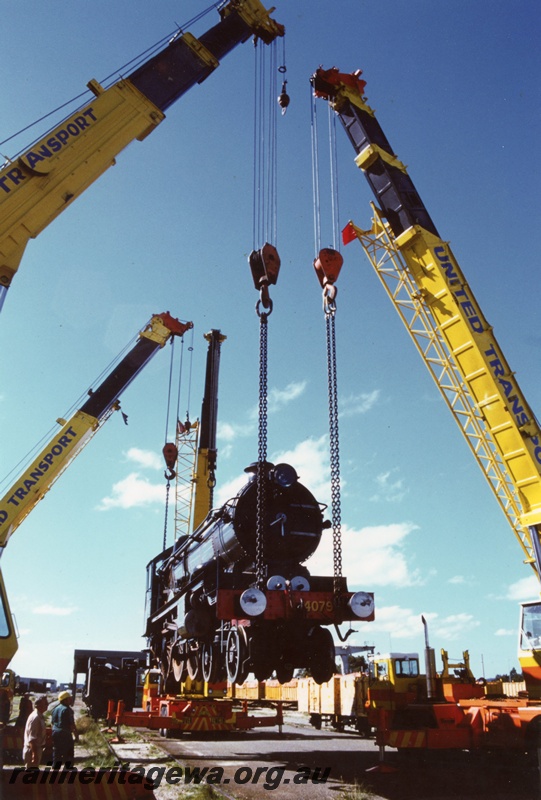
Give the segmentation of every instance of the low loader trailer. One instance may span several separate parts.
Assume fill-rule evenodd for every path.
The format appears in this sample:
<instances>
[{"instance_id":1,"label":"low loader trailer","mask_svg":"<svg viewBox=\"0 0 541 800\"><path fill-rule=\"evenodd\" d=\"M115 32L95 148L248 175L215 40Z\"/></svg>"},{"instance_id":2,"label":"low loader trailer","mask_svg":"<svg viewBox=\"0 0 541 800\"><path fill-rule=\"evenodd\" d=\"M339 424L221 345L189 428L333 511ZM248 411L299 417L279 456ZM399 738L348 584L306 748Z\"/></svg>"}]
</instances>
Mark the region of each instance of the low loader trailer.
<instances>
[{"instance_id":1,"label":"low loader trailer","mask_svg":"<svg viewBox=\"0 0 541 800\"><path fill-rule=\"evenodd\" d=\"M239 702L231 698L197 698L164 696L153 698L146 710L126 711L122 701L110 701L108 708L108 722L120 731L121 726L146 728L159 731L162 736L169 738L188 732L230 732L262 727L271 727L278 726L281 733L283 722L282 702L272 704L275 713L256 715L250 712L248 701Z\"/></svg>"}]
</instances>

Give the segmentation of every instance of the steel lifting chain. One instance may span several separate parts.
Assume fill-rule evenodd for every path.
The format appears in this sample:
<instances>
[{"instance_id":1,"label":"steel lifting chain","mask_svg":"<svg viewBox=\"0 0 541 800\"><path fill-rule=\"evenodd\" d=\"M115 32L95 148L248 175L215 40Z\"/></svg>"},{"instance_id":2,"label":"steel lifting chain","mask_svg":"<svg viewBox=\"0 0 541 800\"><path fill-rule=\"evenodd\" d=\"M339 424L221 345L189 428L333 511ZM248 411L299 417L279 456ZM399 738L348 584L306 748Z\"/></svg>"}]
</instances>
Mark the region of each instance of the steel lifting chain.
<instances>
[{"instance_id":1,"label":"steel lifting chain","mask_svg":"<svg viewBox=\"0 0 541 800\"><path fill-rule=\"evenodd\" d=\"M261 249L252 251L249 257L249 262L255 288L259 291L259 299L256 304L256 312L260 320L260 353L259 376L259 419L257 479L256 558L255 562L256 580L256 588L263 590L266 576L266 566L264 560L264 550L266 526L267 438L267 400L268 322L268 316L272 313L273 304L269 294L269 285L276 285L280 267L280 260L277 249L267 242Z\"/></svg>"},{"instance_id":2,"label":"steel lifting chain","mask_svg":"<svg viewBox=\"0 0 541 800\"><path fill-rule=\"evenodd\" d=\"M212 472L207 481L207 486L209 490L209 501L208 512L210 513L214 506L214 490L216 485L216 481L214 472Z\"/></svg>"},{"instance_id":3,"label":"steel lifting chain","mask_svg":"<svg viewBox=\"0 0 541 800\"><path fill-rule=\"evenodd\" d=\"M335 601L341 593L342 563L341 508L338 410L337 373L336 361L335 315L336 311L335 292L323 293L326 328L328 377L329 407L330 470L331 474L331 510L332 518L334 579L333 586Z\"/></svg>"},{"instance_id":4,"label":"steel lifting chain","mask_svg":"<svg viewBox=\"0 0 541 800\"><path fill-rule=\"evenodd\" d=\"M272 302L269 297L265 297L266 312L261 312L262 299L255 307L260 320L260 348L259 371L259 407L257 485L256 547L256 559L255 563L256 577L256 585L258 589L263 589L265 584L266 572L264 557L264 551L266 519L267 442L268 388L268 316L272 310Z\"/></svg>"}]
</instances>

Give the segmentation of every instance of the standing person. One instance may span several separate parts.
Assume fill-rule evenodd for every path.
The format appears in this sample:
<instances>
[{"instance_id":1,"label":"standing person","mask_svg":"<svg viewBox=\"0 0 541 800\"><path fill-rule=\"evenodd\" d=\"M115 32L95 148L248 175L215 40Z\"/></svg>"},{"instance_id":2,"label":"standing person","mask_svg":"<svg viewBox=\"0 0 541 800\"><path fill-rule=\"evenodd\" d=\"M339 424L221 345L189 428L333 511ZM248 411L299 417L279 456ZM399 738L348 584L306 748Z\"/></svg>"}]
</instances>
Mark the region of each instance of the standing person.
<instances>
[{"instance_id":1,"label":"standing person","mask_svg":"<svg viewBox=\"0 0 541 800\"><path fill-rule=\"evenodd\" d=\"M26 724L28 718L33 710L33 704L29 693L26 693L21 696L18 713L18 716L15 722L16 726L24 728Z\"/></svg>"},{"instance_id":2,"label":"standing person","mask_svg":"<svg viewBox=\"0 0 541 800\"><path fill-rule=\"evenodd\" d=\"M74 713L71 707L73 703L73 697L69 691L62 691L58 696L58 703L53 710L51 718L52 728L53 756L53 763L72 763L74 758L74 741L73 736L76 732Z\"/></svg>"},{"instance_id":3,"label":"standing person","mask_svg":"<svg viewBox=\"0 0 541 800\"><path fill-rule=\"evenodd\" d=\"M31 712L26 721L24 732L23 753L23 760L26 768L39 767L46 740L46 726L44 714L48 707L48 700L46 695L41 695L35 700L34 710Z\"/></svg>"}]
</instances>

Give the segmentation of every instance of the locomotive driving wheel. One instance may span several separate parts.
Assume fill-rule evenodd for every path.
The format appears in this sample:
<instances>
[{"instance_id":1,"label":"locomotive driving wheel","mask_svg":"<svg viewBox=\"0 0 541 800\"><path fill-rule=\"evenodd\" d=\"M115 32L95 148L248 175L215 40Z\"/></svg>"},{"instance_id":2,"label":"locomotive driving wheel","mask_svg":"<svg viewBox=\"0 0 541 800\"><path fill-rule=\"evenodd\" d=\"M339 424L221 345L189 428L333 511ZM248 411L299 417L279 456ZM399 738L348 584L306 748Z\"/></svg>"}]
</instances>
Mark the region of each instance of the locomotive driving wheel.
<instances>
[{"instance_id":1,"label":"locomotive driving wheel","mask_svg":"<svg viewBox=\"0 0 541 800\"><path fill-rule=\"evenodd\" d=\"M226 664L228 680L233 684L242 684L245 680L249 671L249 660L248 639L246 631L244 626L233 626L229 632L226 648Z\"/></svg>"},{"instance_id":2,"label":"locomotive driving wheel","mask_svg":"<svg viewBox=\"0 0 541 800\"><path fill-rule=\"evenodd\" d=\"M197 680L199 676L201 664L200 657L200 651L197 646L187 644L187 671L188 675L191 680Z\"/></svg>"},{"instance_id":3,"label":"locomotive driving wheel","mask_svg":"<svg viewBox=\"0 0 541 800\"><path fill-rule=\"evenodd\" d=\"M187 664L186 643L177 643L173 649L172 658L172 668L175 680L175 681L180 682L185 681L187 674Z\"/></svg>"},{"instance_id":4,"label":"locomotive driving wheel","mask_svg":"<svg viewBox=\"0 0 541 800\"><path fill-rule=\"evenodd\" d=\"M200 651L200 660L201 672L203 680L209 684L217 681L219 670L219 656L216 647L213 643L204 642Z\"/></svg>"},{"instance_id":5,"label":"locomotive driving wheel","mask_svg":"<svg viewBox=\"0 0 541 800\"><path fill-rule=\"evenodd\" d=\"M311 632L308 638L309 656L309 666L312 676L317 684L321 684L330 680L336 671L335 660L335 649L332 635L327 628L315 627Z\"/></svg>"},{"instance_id":6,"label":"locomotive driving wheel","mask_svg":"<svg viewBox=\"0 0 541 800\"><path fill-rule=\"evenodd\" d=\"M157 656L159 666L163 683L165 684L170 674L171 668L171 661L172 645L171 641L168 637L163 636L158 647L154 651Z\"/></svg>"},{"instance_id":7,"label":"locomotive driving wheel","mask_svg":"<svg viewBox=\"0 0 541 800\"><path fill-rule=\"evenodd\" d=\"M276 667L276 677L277 681L281 684L287 683L292 680L294 672L294 665L289 661L282 657Z\"/></svg>"}]
</instances>

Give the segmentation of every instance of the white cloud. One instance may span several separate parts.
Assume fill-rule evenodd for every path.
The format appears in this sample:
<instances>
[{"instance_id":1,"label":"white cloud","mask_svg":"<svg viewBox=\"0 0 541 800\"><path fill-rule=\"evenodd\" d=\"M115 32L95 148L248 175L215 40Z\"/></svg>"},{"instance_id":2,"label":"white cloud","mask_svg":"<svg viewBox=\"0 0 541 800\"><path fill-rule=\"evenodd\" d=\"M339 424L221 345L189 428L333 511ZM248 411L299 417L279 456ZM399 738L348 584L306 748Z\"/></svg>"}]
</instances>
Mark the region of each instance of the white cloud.
<instances>
[{"instance_id":1,"label":"white cloud","mask_svg":"<svg viewBox=\"0 0 541 800\"><path fill-rule=\"evenodd\" d=\"M228 442L233 441L236 437L236 430L234 426L229 423L225 423L218 421L217 426L217 438L219 438L223 441L227 441Z\"/></svg>"},{"instance_id":2,"label":"white cloud","mask_svg":"<svg viewBox=\"0 0 541 800\"><path fill-rule=\"evenodd\" d=\"M33 609L33 613L41 615L62 616L68 616L74 613L78 609L75 607L63 607L53 606L48 604L44 604Z\"/></svg>"},{"instance_id":3,"label":"white cloud","mask_svg":"<svg viewBox=\"0 0 541 800\"><path fill-rule=\"evenodd\" d=\"M273 455L272 459L274 463L288 463L296 469L300 480L315 496L321 502L330 503L330 475L328 438L326 434L317 439L311 438L301 442L291 450L279 452Z\"/></svg>"},{"instance_id":4,"label":"white cloud","mask_svg":"<svg viewBox=\"0 0 541 800\"><path fill-rule=\"evenodd\" d=\"M163 507L165 500L165 484L153 484L146 479L141 477L138 472L133 472L123 479L113 485L111 496L104 498L98 506L99 510L106 510L117 507L126 509L129 508L147 506L156 503L160 503Z\"/></svg>"},{"instance_id":5,"label":"white cloud","mask_svg":"<svg viewBox=\"0 0 541 800\"><path fill-rule=\"evenodd\" d=\"M534 574L533 574L528 577L521 579L508 587L506 598L510 600L521 601L527 601L537 598L539 594L539 582Z\"/></svg>"},{"instance_id":6,"label":"white cloud","mask_svg":"<svg viewBox=\"0 0 541 800\"><path fill-rule=\"evenodd\" d=\"M411 521L357 529L342 523L343 573L348 577L348 584L369 591L378 586L391 586L400 587L418 585L422 582L419 571L410 565L403 550L407 537L418 528ZM272 459L274 463L284 462L294 466L302 483L311 491L319 502L330 504L330 472L327 434L317 439L311 438L300 442L294 449L273 454ZM312 574L329 575L333 571L332 530L326 530L323 534L320 546L306 564ZM246 482L247 476L243 473L220 487L216 494L216 505L220 505L235 495Z\"/></svg>"},{"instance_id":7,"label":"white cloud","mask_svg":"<svg viewBox=\"0 0 541 800\"><path fill-rule=\"evenodd\" d=\"M419 585L422 581L419 571L410 565L402 549L406 539L418 527L412 523L405 522L355 529L342 524L342 549L343 573L347 576L349 588L360 588L370 591L381 586L404 587ZM312 574L332 574L333 560L332 530L324 531L321 544L317 551L307 563L308 568Z\"/></svg>"},{"instance_id":8,"label":"white cloud","mask_svg":"<svg viewBox=\"0 0 541 800\"><path fill-rule=\"evenodd\" d=\"M307 383L306 381L301 381L297 382L291 382L283 389L272 388L268 394L268 413L274 413L281 409L286 405L293 401L302 395L306 389Z\"/></svg>"},{"instance_id":9,"label":"white cloud","mask_svg":"<svg viewBox=\"0 0 541 800\"><path fill-rule=\"evenodd\" d=\"M394 639L400 639L417 638L423 635L423 628L421 618L421 614L413 612L411 608L403 608L397 605L380 607L376 606L376 613L374 622L370 622L370 635L381 633L389 634ZM437 615L433 614L424 614L425 617L429 623Z\"/></svg>"},{"instance_id":10,"label":"white cloud","mask_svg":"<svg viewBox=\"0 0 541 800\"><path fill-rule=\"evenodd\" d=\"M480 625L479 621L474 618L472 614L464 613L460 613L442 618L436 617L433 621L430 627L431 631L438 640L453 640L461 639L463 634L476 628Z\"/></svg>"},{"instance_id":11,"label":"white cloud","mask_svg":"<svg viewBox=\"0 0 541 800\"><path fill-rule=\"evenodd\" d=\"M358 395L351 395L340 399L340 409L339 418L345 418L366 413L375 405L379 398L380 394L380 390L375 390L369 393L362 393Z\"/></svg>"},{"instance_id":12,"label":"white cloud","mask_svg":"<svg viewBox=\"0 0 541 800\"><path fill-rule=\"evenodd\" d=\"M267 392L267 409L269 414L275 413L283 408L291 402L295 400L303 394L307 385L306 381L290 382L284 389L272 388ZM252 409L249 415L251 419L258 420L259 407L257 406Z\"/></svg>"},{"instance_id":13,"label":"white cloud","mask_svg":"<svg viewBox=\"0 0 541 800\"><path fill-rule=\"evenodd\" d=\"M479 627L480 623L470 614L458 614L440 618L438 614L433 612L415 613L409 608L403 608L397 605L380 607L376 606L376 612L375 621L370 623L370 634L385 633L389 634L392 639L417 639L425 634L421 617L425 618L428 628L430 641L437 640L452 641L461 640L463 634Z\"/></svg>"},{"instance_id":14,"label":"white cloud","mask_svg":"<svg viewBox=\"0 0 541 800\"><path fill-rule=\"evenodd\" d=\"M509 636L516 637L517 635L517 631L515 630L500 628L495 631L494 635L497 636L502 636L506 637Z\"/></svg>"},{"instance_id":15,"label":"white cloud","mask_svg":"<svg viewBox=\"0 0 541 800\"><path fill-rule=\"evenodd\" d=\"M330 499L328 439L326 434L318 439L309 439L299 443L294 449L275 453L270 457L273 463L287 463L294 467L298 474L300 480L315 496L318 501L328 503ZM235 495L248 479L247 474L243 473L221 485L216 493L216 505L220 505Z\"/></svg>"},{"instance_id":16,"label":"white cloud","mask_svg":"<svg viewBox=\"0 0 541 800\"><path fill-rule=\"evenodd\" d=\"M395 477L398 471L396 467L384 473L380 473L375 480L377 487L376 493L371 496L370 500L374 502L399 502L404 498L408 491L405 485L404 479L399 477Z\"/></svg>"},{"instance_id":17,"label":"white cloud","mask_svg":"<svg viewBox=\"0 0 541 800\"><path fill-rule=\"evenodd\" d=\"M152 451L144 450L132 446L127 452L126 457L128 461L133 462L142 467L146 467L157 470L165 468L163 457Z\"/></svg>"},{"instance_id":18,"label":"white cloud","mask_svg":"<svg viewBox=\"0 0 541 800\"><path fill-rule=\"evenodd\" d=\"M229 481L220 485L215 492L215 498L214 505L218 507L222 505L237 494L240 489L248 482L248 474L243 473Z\"/></svg>"},{"instance_id":19,"label":"white cloud","mask_svg":"<svg viewBox=\"0 0 541 800\"><path fill-rule=\"evenodd\" d=\"M466 584L466 580L463 576L457 575L451 578L446 581L450 584L457 584L455 585L461 584Z\"/></svg>"},{"instance_id":20,"label":"white cloud","mask_svg":"<svg viewBox=\"0 0 541 800\"><path fill-rule=\"evenodd\" d=\"M239 438L243 438L252 435L255 430L255 426L253 423L247 424L239 424L219 422L217 424L217 438L219 442L224 441L230 443ZM223 448L221 452L223 455Z\"/></svg>"},{"instance_id":21,"label":"white cloud","mask_svg":"<svg viewBox=\"0 0 541 800\"><path fill-rule=\"evenodd\" d=\"M218 421L217 426L217 438L219 442L230 443L237 439L253 435L256 430L256 425L259 414L259 407L255 406L247 415L250 422L238 423L234 423ZM273 388L269 390L267 398L267 410L270 415L280 410L289 403L301 396L304 392L307 385L306 381L300 381L298 382L292 382L283 389ZM221 447L220 451L223 458L228 451Z\"/></svg>"}]
</instances>

